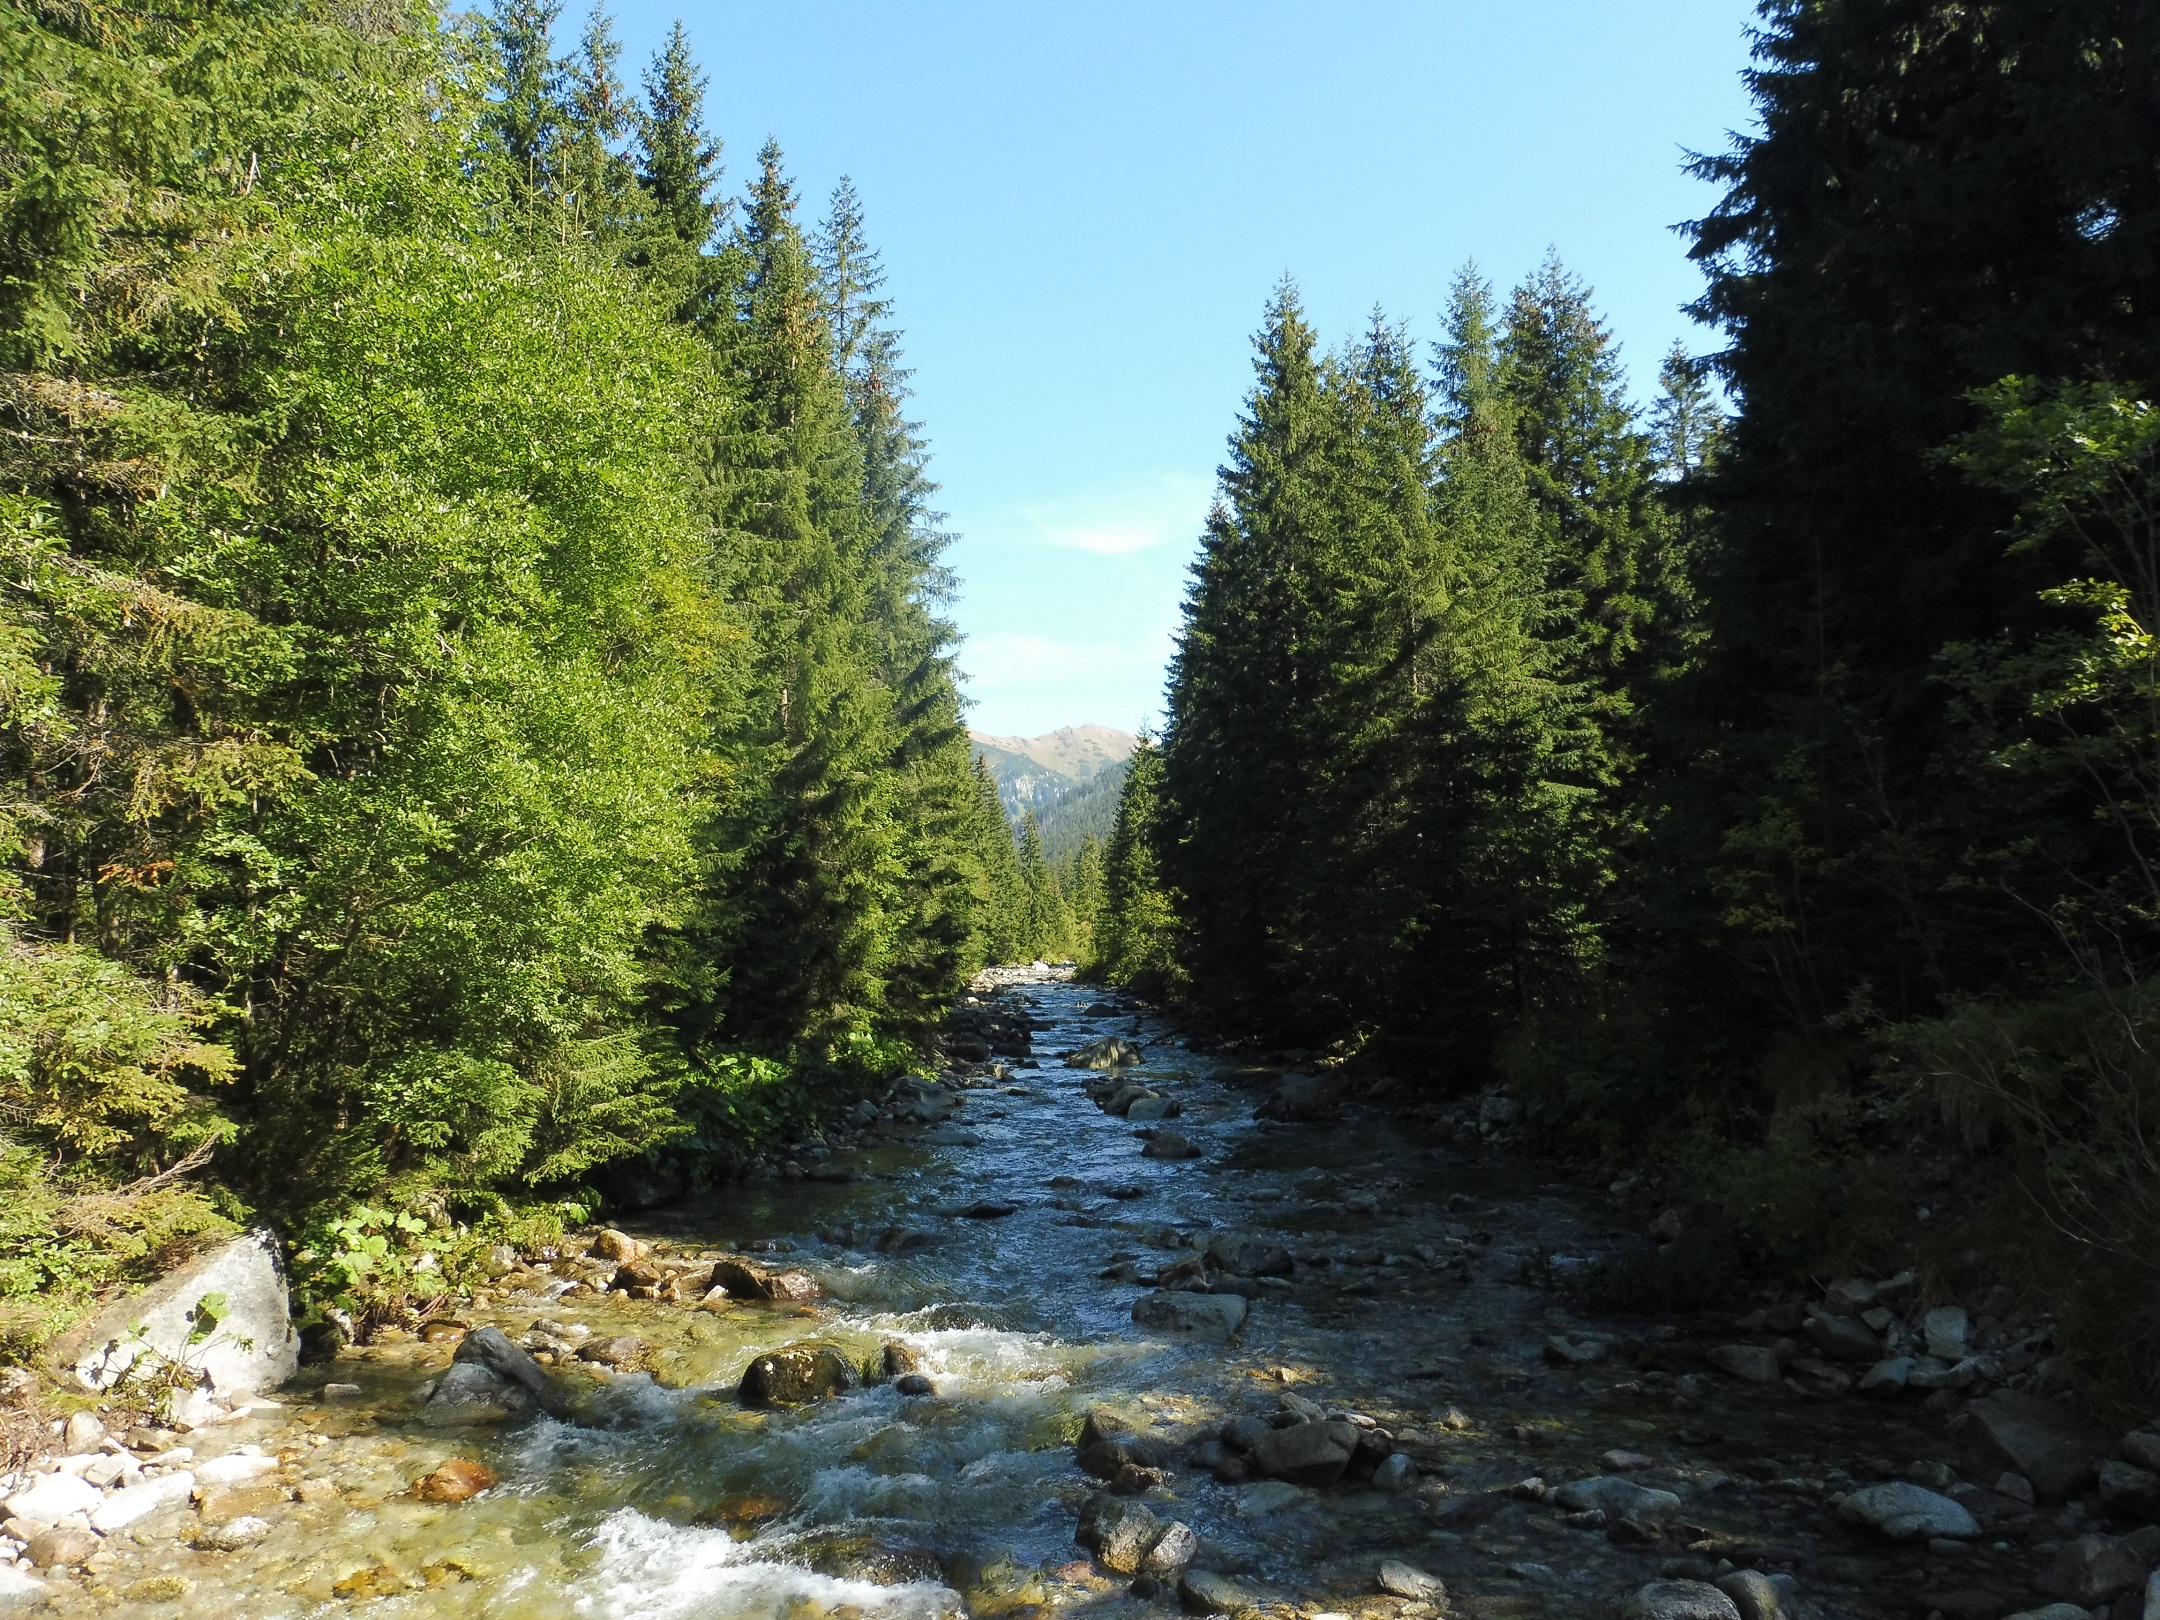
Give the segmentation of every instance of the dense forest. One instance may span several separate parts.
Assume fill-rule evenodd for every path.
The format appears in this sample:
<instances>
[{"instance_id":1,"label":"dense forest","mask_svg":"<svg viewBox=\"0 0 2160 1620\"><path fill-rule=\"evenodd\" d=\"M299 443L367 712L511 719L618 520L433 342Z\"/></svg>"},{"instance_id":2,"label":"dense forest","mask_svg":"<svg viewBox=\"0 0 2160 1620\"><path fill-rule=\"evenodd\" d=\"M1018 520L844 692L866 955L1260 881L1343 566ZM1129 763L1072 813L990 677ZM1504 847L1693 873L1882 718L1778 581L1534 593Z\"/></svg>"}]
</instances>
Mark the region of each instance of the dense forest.
<instances>
[{"instance_id":1,"label":"dense forest","mask_svg":"<svg viewBox=\"0 0 2160 1620\"><path fill-rule=\"evenodd\" d=\"M1038 853L1018 848L961 728L939 519L878 259L849 185L810 223L772 144L731 198L701 108L704 83L679 26L633 92L604 12L559 56L555 0L513 0L451 25L424 3L185 0L166 8L10 3L0 37L0 420L0 1339L19 1351L93 1288L195 1237L262 1214L359 1261L417 1229L590 1208L624 1164L674 1180L716 1176L913 1062L971 973L1070 925Z\"/></svg>"},{"instance_id":2,"label":"dense forest","mask_svg":"<svg viewBox=\"0 0 2160 1620\"><path fill-rule=\"evenodd\" d=\"M1703 363L1676 351L1647 410L1629 398L1615 345L1582 284L1549 262L1502 299L1473 269L1457 278L1429 361L1387 320L1328 354L1287 284L1264 313L1254 370L1189 592L1163 737L1135 763L1107 855L1100 971L1191 1005L1230 1031L1441 1091L1506 1082L1557 1151L1662 1166L1746 1257L1803 1274L1927 1255L1941 1275L2020 1287L2061 1313L2088 1375L2120 1395L2160 1393L2148 1346L2160 1320L2160 1072L2151 1056L2160 1027L2160 664L2160 412L2160 83L2149 7L1769 0L1751 78L1760 127L1695 167L1723 199L1688 231L1707 286L1696 312L1724 341Z\"/></svg>"}]
</instances>

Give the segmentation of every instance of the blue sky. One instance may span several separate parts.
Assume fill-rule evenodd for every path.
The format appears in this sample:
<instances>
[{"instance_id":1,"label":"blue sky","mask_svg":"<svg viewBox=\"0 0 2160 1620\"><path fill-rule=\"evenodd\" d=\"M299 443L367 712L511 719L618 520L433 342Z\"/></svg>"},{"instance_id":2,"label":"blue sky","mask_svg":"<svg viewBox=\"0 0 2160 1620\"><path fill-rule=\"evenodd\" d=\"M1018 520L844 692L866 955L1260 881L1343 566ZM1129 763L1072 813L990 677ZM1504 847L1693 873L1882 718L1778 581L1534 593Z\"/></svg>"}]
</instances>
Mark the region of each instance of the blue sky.
<instances>
[{"instance_id":1,"label":"blue sky","mask_svg":"<svg viewBox=\"0 0 2160 1620\"><path fill-rule=\"evenodd\" d=\"M1250 336L1273 283L1289 271L1330 342L1353 335L1377 303L1430 339L1452 273L1472 257L1504 288L1552 249L1592 284L1643 390L1673 339L1713 346L1679 311L1699 284L1670 225L1704 212L1714 195L1679 172L1683 149L1718 149L1751 118L1740 75L1752 7L1738 0L1517 0L1511 4L1176 0L982 4L830 3L744 7L615 0L632 78L679 14L710 80L708 121L724 141L731 193L768 133L781 141L812 216L842 173L854 177L886 266L950 523L974 726L1025 735L1088 720L1130 729L1156 713L1185 577L1227 435L1250 381Z\"/></svg>"}]
</instances>

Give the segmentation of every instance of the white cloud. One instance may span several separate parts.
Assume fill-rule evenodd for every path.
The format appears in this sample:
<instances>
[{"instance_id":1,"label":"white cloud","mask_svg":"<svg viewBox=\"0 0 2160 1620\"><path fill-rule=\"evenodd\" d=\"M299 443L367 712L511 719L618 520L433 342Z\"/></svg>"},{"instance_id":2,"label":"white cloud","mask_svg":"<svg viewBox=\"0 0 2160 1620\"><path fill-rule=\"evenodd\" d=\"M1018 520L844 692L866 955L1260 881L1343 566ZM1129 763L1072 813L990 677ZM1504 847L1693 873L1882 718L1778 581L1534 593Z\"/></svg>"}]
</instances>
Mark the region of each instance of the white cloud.
<instances>
[{"instance_id":1,"label":"white cloud","mask_svg":"<svg viewBox=\"0 0 2160 1620\"><path fill-rule=\"evenodd\" d=\"M1165 545L1189 546L1199 533L1213 492L1213 480L1182 474L1164 474L1126 488L1098 490L1019 508L1018 515L1039 543L1106 556L1130 555Z\"/></svg>"}]
</instances>

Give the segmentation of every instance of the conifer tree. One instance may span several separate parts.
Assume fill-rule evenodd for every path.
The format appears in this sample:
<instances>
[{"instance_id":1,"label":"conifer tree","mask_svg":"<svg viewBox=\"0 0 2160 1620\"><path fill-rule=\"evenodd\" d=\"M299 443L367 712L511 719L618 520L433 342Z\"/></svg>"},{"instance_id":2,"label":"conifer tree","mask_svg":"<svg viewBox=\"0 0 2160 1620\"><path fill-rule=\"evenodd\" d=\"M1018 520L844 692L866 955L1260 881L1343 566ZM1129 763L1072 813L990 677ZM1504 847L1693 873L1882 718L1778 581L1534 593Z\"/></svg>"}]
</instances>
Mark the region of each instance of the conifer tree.
<instances>
[{"instance_id":1,"label":"conifer tree","mask_svg":"<svg viewBox=\"0 0 2160 1620\"><path fill-rule=\"evenodd\" d=\"M559 184L584 232L617 236L629 228L639 194L635 169L620 147L637 130L637 110L617 71L622 50L601 0L595 0L582 31L577 52L562 65L564 129L556 165Z\"/></svg>"},{"instance_id":2,"label":"conifer tree","mask_svg":"<svg viewBox=\"0 0 2160 1620\"><path fill-rule=\"evenodd\" d=\"M1128 766L1112 836L1105 851L1103 899L1096 926L1095 955L1091 972L1109 982L1129 986L1149 996L1181 995L1190 985L1183 964L1186 953L1182 905L1165 882L1159 850L1166 833L1163 801L1163 755L1155 742L1143 734Z\"/></svg>"},{"instance_id":3,"label":"conifer tree","mask_svg":"<svg viewBox=\"0 0 2160 1620\"><path fill-rule=\"evenodd\" d=\"M527 196L542 196L552 188L565 117L564 74L554 55L552 33L561 11L560 0L495 0L487 28L500 63L500 99L494 104L491 120L513 178Z\"/></svg>"},{"instance_id":4,"label":"conifer tree","mask_svg":"<svg viewBox=\"0 0 2160 1620\"><path fill-rule=\"evenodd\" d=\"M684 245L700 251L710 242L726 213L719 195L721 145L705 131L703 98L710 79L695 65L682 22L678 19L645 75L645 106L638 119L639 151L637 179L651 197L653 208Z\"/></svg>"}]
</instances>

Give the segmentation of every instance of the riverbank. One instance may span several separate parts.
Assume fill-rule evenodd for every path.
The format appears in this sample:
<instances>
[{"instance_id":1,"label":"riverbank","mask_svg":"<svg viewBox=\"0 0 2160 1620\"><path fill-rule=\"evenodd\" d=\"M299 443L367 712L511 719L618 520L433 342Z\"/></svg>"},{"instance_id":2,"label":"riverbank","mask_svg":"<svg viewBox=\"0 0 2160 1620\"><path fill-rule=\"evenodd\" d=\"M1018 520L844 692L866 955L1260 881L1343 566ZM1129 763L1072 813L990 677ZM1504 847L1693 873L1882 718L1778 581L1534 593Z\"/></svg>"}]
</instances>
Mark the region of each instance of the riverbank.
<instances>
[{"instance_id":1,"label":"riverbank","mask_svg":"<svg viewBox=\"0 0 2160 1620\"><path fill-rule=\"evenodd\" d=\"M1375 1620L1599 1614L1634 1602L1653 1615L2000 1616L2064 1600L2126 1620L2149 1567L2135 1465L2050 1405L2000 1423L1990 1408L2043 1395L2044 1329L1968 1314L1960 1357L1908 1281L1855 1278L1820 1302L1747 1300L1664 1314L1594 1309L1583 1283L1658 1254L1632 1186L1589 1188L1511 1150L1504 1103L1418 1120L1237 1054L1195 1052L1156 1014L1047 972L981 988L956 1025L968 1056L938 1082L911 1082L746 1183L504 1262L496 1281L416 1333L391 1328L303 1370L271 1403L189 1434L126 1431L60 1464L94 1494L14 1546L50 1567L9 1573L54 1613L449 1616L1016 1615L1237 1610ZM99 1528L103 1505L146 1486L141 1516ZM1906 1393L1884 1390L1880 1364L1904 1360Z\"/></svg>"}]
</instances>

